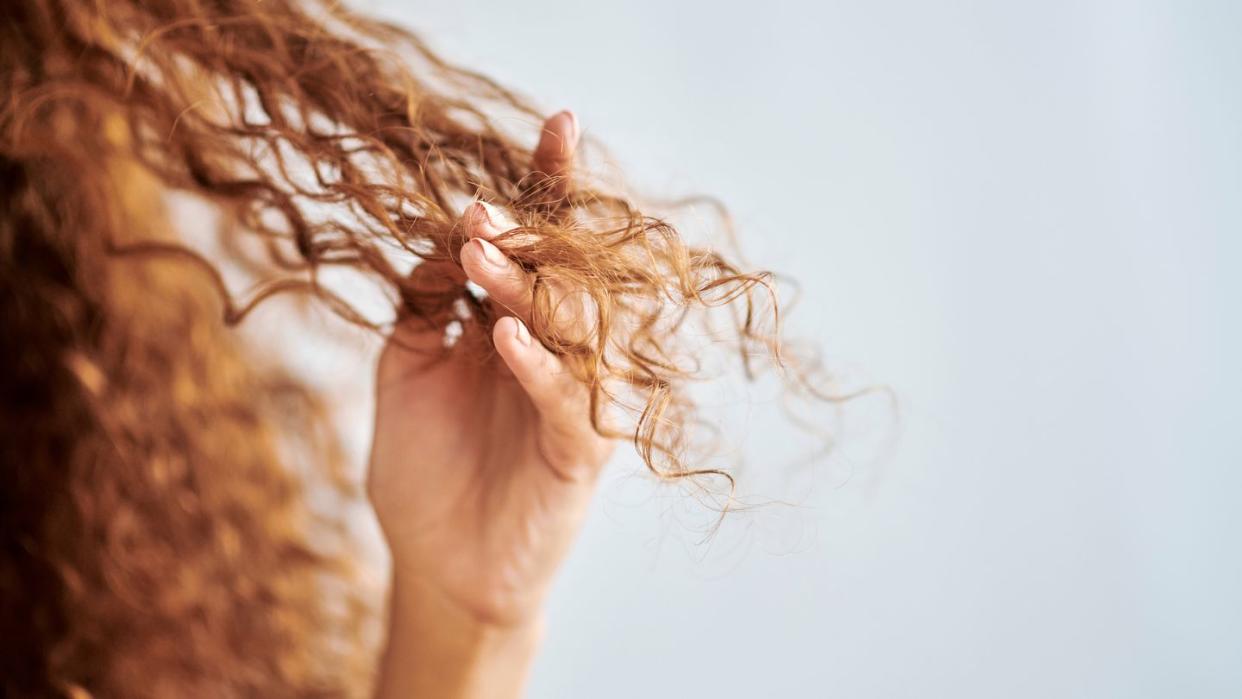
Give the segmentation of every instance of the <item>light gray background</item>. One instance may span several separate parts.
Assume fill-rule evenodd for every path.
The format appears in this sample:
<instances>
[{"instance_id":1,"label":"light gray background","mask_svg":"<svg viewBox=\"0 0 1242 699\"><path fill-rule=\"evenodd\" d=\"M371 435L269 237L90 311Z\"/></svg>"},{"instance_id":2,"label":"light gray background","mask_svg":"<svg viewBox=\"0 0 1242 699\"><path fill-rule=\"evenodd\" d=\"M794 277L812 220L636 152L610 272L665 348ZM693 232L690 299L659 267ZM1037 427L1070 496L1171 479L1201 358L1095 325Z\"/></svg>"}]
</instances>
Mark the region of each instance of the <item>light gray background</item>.
<instances>
[{"instance_id":1,"label":"light gray background","mask_svg":"<svg viewBox=\"0 0 1242 699\"><path fill-rule=\"evenodd\" d=\"M387 0L368 6L419 30L444 54L514 86L550 110L572 105L588 131L611 146L631 180L649 192L718 194L736 213L750 259L800 278L810 299L791 320L794 331L820 339L831 357L892 386L900 396L902 421L894 455L867 466L869 475L807 490L801 508L768 510L751 538L725 533L729 546L703 547L675 515L685 507L633 484L634 458L619 459L551 601L549 634L531 684L532 697L1242 697L1242 429L1239 314L1242 208L1242 2L661 2L587 3L569 0L419 2ZM750 436L752 452L781 437L765 431Z\"/></svg>"}]
</instances>

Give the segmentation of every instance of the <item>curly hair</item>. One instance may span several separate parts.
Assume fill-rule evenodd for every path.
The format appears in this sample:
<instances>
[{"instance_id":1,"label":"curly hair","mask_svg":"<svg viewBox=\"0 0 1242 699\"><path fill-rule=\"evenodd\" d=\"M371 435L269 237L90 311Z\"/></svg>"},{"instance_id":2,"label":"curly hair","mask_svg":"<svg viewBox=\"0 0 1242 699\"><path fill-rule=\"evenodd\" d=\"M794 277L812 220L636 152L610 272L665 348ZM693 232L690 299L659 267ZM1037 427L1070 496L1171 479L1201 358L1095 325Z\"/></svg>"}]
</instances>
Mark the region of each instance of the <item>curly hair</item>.
<instances>
[{"instance_id":1,"label":"curly hair","mask_svg":"<svg viewBox=\"0 0 1242 699\"><path fill-rule=\"evenodd\" d=\"M334 546L343 525L306 506L307 475L289 464L288 451L315 439L313 474L343 497L352 497L334 441L311 427L323 414L315 396L284 372L262 369L228 329L267 297L294 292L321 303L351 322L384 333L399 319L444 329L454 324L489 327L502 311L466 283L455 257L464 240L456 224L463 205L477 198L504 209L521 225L495 242L537 276L531 329L592 391L592 422L600 433L631 438L651 470L665 479L728 472L692 468L684 454L694 406L685 389L698 370L681 343L687 321L708 307L729 309L730 337L748 373L753 355L778 356L779 325L769 274L744 272L715 250L689 246L664 219L644 214L616 188L532 172L532 149L502 125L540 118L522 99L481 75L446 64L409 32L328 4L267 0L13 0L0 27L0 267L0 301L7 338L0 367L0 479L0 631L5 639L0 668L6 695L261 696L354 695L367 687L362 601L328 603L325 588L351 584L350 557ZM220 214L216 258L186 244L161 200L170 191L207 200ZM329 268L364 274L386 293L394 313L377 320L323 281ZM590 331L567 333L555 322L563 296L556 289L573 289L585 305ZM246 269L258 281L247 295L230 291L222 269ZM632 426L620 428L603 417L611 405L632 410ZM801 372L788 372L787 382L828 400Z\"/></svg>"}]
</instances>

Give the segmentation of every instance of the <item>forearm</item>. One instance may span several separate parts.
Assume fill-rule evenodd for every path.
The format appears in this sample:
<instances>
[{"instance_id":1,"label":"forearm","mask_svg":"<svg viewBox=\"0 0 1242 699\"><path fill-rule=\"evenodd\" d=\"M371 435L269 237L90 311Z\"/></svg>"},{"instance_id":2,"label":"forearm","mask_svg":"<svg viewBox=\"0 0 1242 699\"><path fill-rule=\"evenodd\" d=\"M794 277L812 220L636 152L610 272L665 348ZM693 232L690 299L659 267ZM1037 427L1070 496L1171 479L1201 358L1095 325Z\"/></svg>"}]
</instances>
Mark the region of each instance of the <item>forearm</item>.
<instances>
[{"instance_id":1,"label":"forearm","mask_svg":"<svg viewBox=\"0 0 1242 699\"><path fill-rule=\"evenodd\" d=\"M414 580L394 579L390 605L388 638L377 685L376 699L403 699L429 697L448 699L510 699L520 697L529 668L539 644L541 633L541 619L515 626L500 626L483 623L454 605L440 594Z\"/></svg>"}]
</instances>

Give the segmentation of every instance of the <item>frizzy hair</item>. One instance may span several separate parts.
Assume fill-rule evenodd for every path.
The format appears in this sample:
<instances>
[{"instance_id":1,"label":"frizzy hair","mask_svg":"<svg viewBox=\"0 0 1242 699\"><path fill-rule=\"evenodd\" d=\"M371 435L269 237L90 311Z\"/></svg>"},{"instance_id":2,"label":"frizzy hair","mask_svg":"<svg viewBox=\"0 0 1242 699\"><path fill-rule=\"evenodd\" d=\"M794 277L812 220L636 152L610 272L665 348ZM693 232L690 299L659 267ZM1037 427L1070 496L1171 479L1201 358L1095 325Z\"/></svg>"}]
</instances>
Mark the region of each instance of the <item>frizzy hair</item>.
<instances>
[{"instance_id":1,"label":"frizzy hair","mask_svg":"<svg viewBox=\"0 0 1242 699\"><path fill-rule=\"evenodd\" d=\"M536 125L542 118L521 98L481 75L446 64L409 32L329 4L266 0L15 0L0 27L2 235L5 325L20 339L6 376L5 521L10 548L0 580L6 599L3 631L19 629L18 605L46 606L35 639L37 667L12 675L8 689L70 693L93 684L119 692L141 669L118 670L106 638L142 609L113 607L91 596L121 587L143 595L155 589L161 566L187 576L163 589L199 589L257 562L244 599L204 607L183 599L161 601L158 614L203 622L234 644L171 651L172 629L158 619L131 628L137 655L167 653L166 664L212 663L238 677L230 692L298 695L339 693L319 667L331 651L292 648L317 630L356 633L354 614L328 614L316 600L317 576L348 576L347 565L307 544L303 530L313 518L297 504L295 475L279 468L280 436L267 420L298 401L314 413L313 399L285 375L255 372L224 330L275 294L304 294L358 325L386 333L397 319L434 327L489 328L504 311L466 286L456 257L464 240L458 222L464 204L481 198L513 215L520 227L495 242L536 276L531 332L560 356L590 391L592 424L604 434L632 439L650 470L664 479L731 475L723 469L694 467L684 441L695 412L684 387L697 374L679 339L700 309L725 308L731 342L748 373L756 356L780 359L779 320L770 274L744 271L714 249L688 246L672 226L583 174L566 179L533 171L533 154L498 114ZM219 242L229 259L215 259L179 241L157 199L164 191L185 192L210 202L221 215ZM389 295L393 316L376 319L333 291L322 277L335 268L366 275ZM565 333L556 322L567 291L585 307L586 332ZM92 541L115 553L125 537L148 537L143 559L102 560ZM261 283L242 295L224 283L226 263L256 271ZM806 395L833 400L793 364L783 378ZM297 610L225 622L247 605ZM633 410L633 426L622 430L604 418L617 405ZM213 490L202 482L231 461L236 478ZM191 498L188 516L154 495ZM183 688L210 678L185 669ZM17 580L33 569L46 586ZM330 448L322 458L332 472L339 458ZM162 533L183 548L153 543Z\"/></svg>"}]
</instances>

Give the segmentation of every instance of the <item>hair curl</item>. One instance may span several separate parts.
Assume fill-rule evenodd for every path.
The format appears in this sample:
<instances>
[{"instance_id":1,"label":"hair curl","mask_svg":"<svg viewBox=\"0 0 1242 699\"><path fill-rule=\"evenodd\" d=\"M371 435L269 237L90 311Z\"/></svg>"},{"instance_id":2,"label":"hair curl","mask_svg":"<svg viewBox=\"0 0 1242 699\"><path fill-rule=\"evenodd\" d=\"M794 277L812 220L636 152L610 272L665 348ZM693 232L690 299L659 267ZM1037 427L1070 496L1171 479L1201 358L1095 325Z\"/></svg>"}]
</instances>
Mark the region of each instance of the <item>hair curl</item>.
<instances>
[{"instance_id":1,"label":"hair curl","mask_svg":"<svg viewBox=\"0 0 1242 699\"><path fill-rule=\"evenodd\" d=\"M630 436L653 472L669 479L725 471L691 468L684 457L693 406L684 389L697 370L679 341L697 309L730 308L733 342L749 373L752 355L778 356L778 325L769 274L744 272L714 250L688 246L665 220L644 214L624 196L578 176L566 181L532 171L532 150L501 126L509 116L536 123L540 116L520 98L481 75L445 64L409 32L329 4L269 0L14 0L0 26L0 267L0 300L5 326L2 519L5 554L0 569L0 626L7 639L0 670L8 694L307 696L360 693L365 664L347 650L360 637L358 608L329 609L323 586L351 576L346 556L309 544L316 520L303 503L301 478L284 461L283 439L301 440L318 410L310 394L281 372L258 371L227 330L267 297L306 293L351 322L383 332L407 317L436 328L491 325L500 310L466 286L455 256L464 241L455 223L464 204L477 197L507 210L521 226L496 242L536 275L532 333L561 356L592 393L592 421L602 433L620 436L603 411L638 397ZM181 241L158 197L173 190L208 200L222 214L218 241L226 253L215 259ZM323 273L338 267L366 275L388 294L394 314L376 320L331 289ZM587 302L590 332L570 334L557 329L558 288L574 290ZM222 270L242 265L261 280L246 296L229 291ZM327 439L320 472L339 480L341 458ZM794 371L790 384L830 400ZM418 270L449 270L430 284Z\"/></svg>"}]
</instances>

